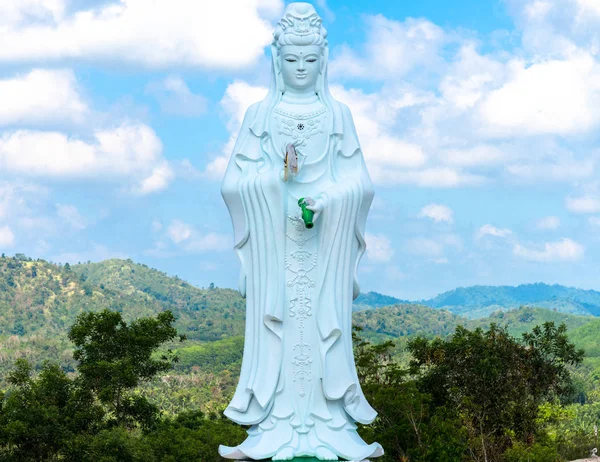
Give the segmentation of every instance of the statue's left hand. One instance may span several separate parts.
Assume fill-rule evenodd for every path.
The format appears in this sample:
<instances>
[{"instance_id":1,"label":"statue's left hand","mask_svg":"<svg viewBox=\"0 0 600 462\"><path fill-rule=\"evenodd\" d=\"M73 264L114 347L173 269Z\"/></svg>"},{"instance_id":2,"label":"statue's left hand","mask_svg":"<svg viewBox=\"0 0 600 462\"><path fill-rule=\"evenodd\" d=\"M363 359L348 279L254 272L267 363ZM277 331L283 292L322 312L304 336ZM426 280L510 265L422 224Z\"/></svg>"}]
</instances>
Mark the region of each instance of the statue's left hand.
<instances>
[{"instance_id":1,"label":"statue's left hand","mask_svg":"<svg viewBox=\"0 0 600 462\"><path fill-rule=\"evenodd\" d=\"M306 208L314 212L313 222L316 222L319 217L325 206L325 203L323 199L319 197L315 199L309 198L306 199L311 199L313 203L312 205L306 205Z\"/></svg>"}]
</instances>

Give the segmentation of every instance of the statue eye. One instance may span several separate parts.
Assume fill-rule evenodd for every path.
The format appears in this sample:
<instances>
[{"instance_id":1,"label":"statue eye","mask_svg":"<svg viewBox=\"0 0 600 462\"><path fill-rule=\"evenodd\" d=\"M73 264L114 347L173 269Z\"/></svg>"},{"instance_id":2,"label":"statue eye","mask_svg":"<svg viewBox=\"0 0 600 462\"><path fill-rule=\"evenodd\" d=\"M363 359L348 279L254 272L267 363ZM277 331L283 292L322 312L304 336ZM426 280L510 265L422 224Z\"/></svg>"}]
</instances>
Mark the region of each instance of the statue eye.
<instances>
[{"instance_id":1,"label":"statue eye","mask_svg":"<svg viewBox=\"0 0 600 462\"><path fill-rule=\"evenodd\" d=\"M309 59L307 59L307 62L312 63L317 61L317 59L313 58Z\"/></svg>"},{"instance_id":2,"label":"statue eye","mask_svg":"<svg viewBox=\"0 0 600 462\"><path fill-rule=\"evenodd\" d=\"M292 58L285 58L286 61L292 63L297 61L296 59Z\"/></svg>"}]
</instances>

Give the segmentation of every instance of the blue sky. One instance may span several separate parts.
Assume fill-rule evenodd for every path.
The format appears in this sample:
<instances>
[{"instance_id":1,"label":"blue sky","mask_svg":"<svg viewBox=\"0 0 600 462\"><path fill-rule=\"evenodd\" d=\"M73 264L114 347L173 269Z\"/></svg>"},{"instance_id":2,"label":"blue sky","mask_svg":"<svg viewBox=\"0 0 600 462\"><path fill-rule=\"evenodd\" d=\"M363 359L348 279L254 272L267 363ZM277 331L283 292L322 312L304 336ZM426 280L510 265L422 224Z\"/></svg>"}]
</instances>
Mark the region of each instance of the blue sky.
<instances>
[{"instance_id":1,"label":"blue sky","mask_svg":"<svg viewBox=\"0 0 600 462\"><path fill-rule=\"evenodd\" d=\"M368 0L315 0L330 35L330 86L335 97L350 105L377 195L367 225L369 249L360 266L361 288L409 299L428 298L460 286L547 282L600 290L600 183L598 173L600 121L600 3L596 0ZM219 193L220 179L245 108L263 97L269 74L268 47L272 30L285 5L281 0L221 0L217 2L182 0L27 0L3 0L0 4L0 196L0 251L9 255L19 252L57 262L96 261L113 257L130 258L202 286L236 287L238 263L232 249L231 223Z\"/></svg>"}]
</instances>

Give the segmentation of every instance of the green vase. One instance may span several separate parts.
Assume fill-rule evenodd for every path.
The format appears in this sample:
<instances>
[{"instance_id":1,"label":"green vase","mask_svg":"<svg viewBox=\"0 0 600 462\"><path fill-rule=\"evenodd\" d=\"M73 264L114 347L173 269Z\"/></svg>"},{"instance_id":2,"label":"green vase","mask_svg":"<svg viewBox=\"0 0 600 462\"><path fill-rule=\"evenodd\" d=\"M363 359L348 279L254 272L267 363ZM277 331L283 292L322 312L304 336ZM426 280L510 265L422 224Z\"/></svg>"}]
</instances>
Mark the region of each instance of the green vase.
<instances>
[{"instance_id":1,"label":"green vase","mask_svg":"<svg viewBox=\"0 0 600 462\"><path fill-rule=\"evenodd\" d=\"M298 201L298 205L301 207L302 211L302 218L304 222L307 229L311 229L314 225L313 221L314 213L313 211L308 209L306 203L305 198L300 198Z\"/></svg>"}]
</instances>

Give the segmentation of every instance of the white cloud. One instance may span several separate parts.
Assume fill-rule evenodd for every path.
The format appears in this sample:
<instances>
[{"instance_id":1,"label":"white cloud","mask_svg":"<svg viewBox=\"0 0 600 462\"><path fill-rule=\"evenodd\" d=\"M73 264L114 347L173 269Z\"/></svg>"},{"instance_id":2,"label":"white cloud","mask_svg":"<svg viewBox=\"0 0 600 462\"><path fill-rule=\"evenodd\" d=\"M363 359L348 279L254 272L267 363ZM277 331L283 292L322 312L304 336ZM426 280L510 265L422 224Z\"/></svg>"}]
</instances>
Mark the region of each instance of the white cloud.
<instances>
[{"instance_id":1,"label":"white cloud","mask_svg":"<svg viewBox=\"0 0 600 462\"><path fill-rule=\"evenodd\" d=\"M41 186L19 180L0 181L0 224L10 227L11 231L21 236L29 243L36 236L43 234L47 235L55 233L59 228L54 212L55 206L53 202L48 200L50 193L49 189Z\"/></svg>"},{"instance_id":2,"label":"white cloud","mask_svg":"<svg viewBox=\"0 0 600 462\"><path fill-rule=\"evenodd\" d=\"M162 144L152 129L144 124L124 124L114 129L95 131L92 141L86 141L55 132L20 130L0 135L0 165L3 171L22 176L66 178L81 178L100 177L112 181L114 177L129 178L132 183L131 189L143 194L165 188L171 178L170 168L162 155Z\"/></svg>"},{"instance_id":3,"label":"white cloud","mask_svg":"<svg viewBox=\"0 0 600 462\"><path fill-rule=\"evenodd\" d=\"M360 77L368 79L393 80L398 79L412 70L416 67L434 67L440 60L439 55L440 49L446 38L443 30L431 22L424 19L409 18L402 22L389 19L381 15L366 17L367 39L362 51L358 53L345 46L333 51L335 58L331 64L331 74L335 77Z\"/></svg>"},{"instance_id":4,"label":"white cloud","mask_svg":"<svg viewBox=\"0 0 600 462\"><path fill-rule=\"evenodd\" d=\"M558 217L554 216L547 216L537 221L536 225L538 229L550 230L557 229L560 225L560 220Z\"/></svg>"},{"instance_id":5,"label":"white cloud","mask_svg":"<svg viewBox=\"0 0 600 462\"><path fill-rule=\"evenodd\" d=\"M583 53L563 60L550 60L528 65L522 60L513 60L509 65L511 76L502 87L489 93L482 102L479 111L486 132L495 136L523 136L545 134L567 135L587 132L600 123L600 114L597 109L600 104L600 66L591 55Z\"/></svg>"},{"instance_id":6,"label":"white cloud","mask_svg":"<svg viewBox=\"0 0 600 462\"><path fill-rule=\"evenodd\" d=\"M522 32L522 41L523 47L527 52L539 55L555 57L565 57L579 49L585 49L599 54L600 35L597 30L600 25L599 5L596 0L504 0Z\"/></svg>"},{"instance_id":7,"label":"white cloud","mask_svg":"<svg viewBox=\"0 0 600 462\"><path fill-rule=\"evenodd\" d=\"M371 261L381 263L390 261L393 256L394 252L392 248L390 240L384 234L379 234L365 233L366 251L367 258Z\"/></svg>"},{"instance_id":8,"label":"white cloud","mask_svg":"<svg viewBox=\"0 0 600 462\"><path fill-rule=\"evenodd\" d=\"M169 226L167 230L167 234L173 242L177 244L181 242L190 238L193 232L193 228L189 225L185 223L180 220L173 220Z\"/></svg>"},{"instance_id":9,"label":"white cloud","mask_svg":"<svg viewBox=\"0 0 600 462\"><path fill-rule=\"evenodd\" d=\"M460 149L452 148L442 152L441 157L443 161L450 165L464 167L472 167L494 165L499 164L506 161L508 157L508 153L499 147L491 145L484 144Z\"/></svg>"},{"instance_id":10,"label":"white cloud","mask_svg":"<svg viewBox=\"0 0 600 462\"><path fill-rule=\"evenodd\" d=\"M478 233L477 231L476 237L479 239L487 235L497 237L504 238L512 234L512 230L505 228L498 228L490 224L485 224L479 228Z\"/></svg>"},{"instance_id":11,"label":"white cloud","mask_svg":"<svg viewBox=\"0 0 600 462\"><path fill-rule=\"evenodd\" d=\"M14 246L15 237L13 232L9 226L5 225L0 226L0 248L6 248Z\"/></svg>"},{"instance_id":12,"label":"white cloud","mask_svg":"<svg viewBox=\"0 0 600 462\"><path fill-rule=\"evenodd\" d=\"M220 104L228 118L227 127L229 131L233 133L239 131L247 109L254 103L261 101L267 96L268 88L263 86L255 86L240 80L236 80L228 86L222 99Z\"/></svg>"},{"instance_id":13,"label":"white cloud","mask_svg":"<svg viewBox=\"0 0 600 462\"><path fill-rule=\"evenodd\" d=\"M209 234L197 236L187 244L186 250L192 252L205 252L210 251L210 252L231 250L232 246L231 238L232 237L215 233L207 233Z\"/></svg>"},{"instance_id":14,"label":"white cloud","mask_svg":"<svg viewBox=\"0 0 600 462\"><path fill-rule=\"evenodd\" d=\"M149 176L141 180L139 184L132 187L131 191L142 196L148 194L166 189L174 177L174 174L168 162L166 160L161 162L152 169Z\"/></svg>"},{"instance_id":15,"label":"white cloud","mask_svg":"<svg viewBox=\"0 0 600 462\"><path fill-rule=\"evenodd\" d=\"M418 215L420 217L426 217L431 219L438 223L441 222L453 223L453 210L450 208L444 205L432 203L423 207L420 211Z\"/></svg>"},{"instance_id":16,"label":"white cloud","mask_svg":"<svg viewBox=\"0 0 600 462\"><path fill-rule=\"evenodd\" d=\"M543 159L523 159L506 166L506 172L518 179L527 181L529 182L533 180L542 181L551 181L570 182L574 180L589 178L593 176L595 172L596 160L592 158L582 159L577 159L573 156L563 157L558 155L556 156L548 156L547 161L543 163Z\"/></svg>"},{"instance_id":17,"label":"white cloud","mask_svg":"<svg viewBox=\"0 0 600 462\"><path fill-rule=\"evenodd\" d=\"M575 213L582 214L591 214L600 212L600 197L596 196L588 195L578 197L566 197L565 204L568 210Z\"/></svg>"},{"instance_id":18,"label":"white cloud","mask_svg":"<svg viewBox=\"0 0 600 462\"><path fill-rule=\"evenodd\" d=\"M588 13L595 16L600 19L600 3L595 0L576 0L576 2L580 8L581 14L584 15Z\"/></svg>"},{"instance_id":19,"label":"white cloud","mask_svg":"<svg viewBox=\"0 0 600 462\"><path fill-rule=\"evenodd\" d=\"M206 68L233 69L251 66L263 53L263 49L272 40L272 27L267 19L274 19L283 9L283 0L225 0L206 2L183 0L114 0L93 9L66 12L66 0L3 0L0 15L0 43L5 44L0 49L0 62L26 62L67 60L116 62L155 68L178 66L190 66Z\"/></svg>"},{"instance_id":20,"label":"white cloud","mask_svg":"<svg viewBox=\"0 0 600 462\"><path fill-rule=\"evenodd\" d=\"M499 80L503 79L506 72L505 65L501 62L478 53L476 48L476 44L467 40L460 48L445 75L440 80L439 88L444 101L454 110L463 111L471 109L491 90L495 88Z\"/></svg>"},{"instance_id":21,"label":"white cloud","mask_svg":"<svg viewBox=\"0 0 600 462\"><path fill-rule=\"evenodd\" d=\"M80 93L75 75L71 70L56 70L34 69L28 73L5 79L0 79L0 125L21 125L42 124L62 122L81 123L89 110Z\"/></svg>"},{"instance_id":22,"label":"white cloud","mask_svg":"<svg viewBox=\"0 0 600 462\"><path fill-rule=\"evenodd\" d=\"M168 114L190 117L198 116L206 112L207 108L207 99L201 95L192 93L184 80L178 76L170 76L159 82L150 83L145 90L156 97L162 111Z\"/></svg>"},{"instance_id":23,"label":"white cloud","mask_svg":"<svg viewBox=\"0 0 600 462\"><path fill-rule=\"evenodd\" d=\"M412 184L420 187L441 188L452 188L461 186L480 185L487 181L485 177L464 172L454 169L446 167L433 167L420 170L393 171L375 168L369 170L375 172L374 176L383 184Z\"/></svg>"},{"instance_id":24,"label":"white cloud","mask_svg":"<svg viewBox=\"0 0 600 462\"><path fill-rule=\"evenodd\" d=\"M408 92L401 95L377 93L367 94L357 89L347 89L339 85L333 85L331 89L333 96L350 108L362 148L373 180L377 182L380 178L380 171L395 171L399 169L419 167L425 163L426 157L421 146L394 135L393 128L401 110L405 108L422 104L430 97L425 94L416 94Z\"/></svg>"},{"instance_id":25,"label":"white cloud","mask_svg":"<svg viewBox=\"0 0 600 462\"><path fill-rule=\"evenodd\" d=\"M352 113L361 145L370 174L375 183L388 185L403 184L410 184L422 187L447 188L465 185L479 185L486 181L484 177L464 172L460 168L431 166L427 165L428 157L422 145L410 136L404 137L398 136L397 122L402 111L416 109L432 101L433 95L422 91L402 91L398 90L398 94L384 91L380 93L365 94L361 90L353 89L348 90L336 84L331 89L335 98L348 105Z\"/></svg>"},{"instance_id":26,"label":"white cloud","mask_svg":"<svg viewBox=\"0 0 600 462\"><path fill-rule=\"evenodd\" d=\"M562 240L554 242L546 242L544 245L542 250L534 249L525 247L519 244L515 244L513 248L513 253L517 256L521 257L527 260L544 262L559 261L575 261L581 259L584 253L584 247L578 243L568 238L562 238Z\"/></svg>"},{"instance_id":27,"label":"white cloud","mask_svg":"<svg viewBox=\"0 0 600 462\"><path fill-rule=\"evenodd\" d=\"M0 25L7 26L20 24L34 21L39 22L55 22L61 19L64 15L66 7L66 0L3 0L0 4Z\"/></svg>"},{"instance_id":28,"label":"white cloud","mask_svg":"<svg viewBox=\"0 0 600 462\"><path fill-rule=\"evenodd\" d=\"M219 180L223 177L231 155L243 121L247 109L253 104L265 98L269 89L261 86L254 86L240 80L236 80L228 86L222 99L220 105L228 118L227 127L230 134L230 138L223 148L221 154L215 157L207 166L205 171L205 175L210 178Z\"/></svg>"},{"instance_id":29,"label":"white cloud","mask_svg":"<svg viewBox=\"0 0 600 462\"><path fill-rule=\"evenodd\" d=\"M85 220L83 216L82 217L78 210L74 205L66 204L56 204L56 209L58 217L69 225L69 226L78 231L85 229L87 225Z\"/></svg>"},{"instance_id":30,"label":"white cloud","mask_svg":"<svg viewBox=\"0 0 600 462\"><path fill-rule=\"evenodd\" d=\"M167 229L167 235L171 241L186 251L191 252L223 251L232 249L232 244L230 236L221 235L213 232L205 234L199 232L192 226L180 220L173 220Z\"/></svg>"}]
</instances>

